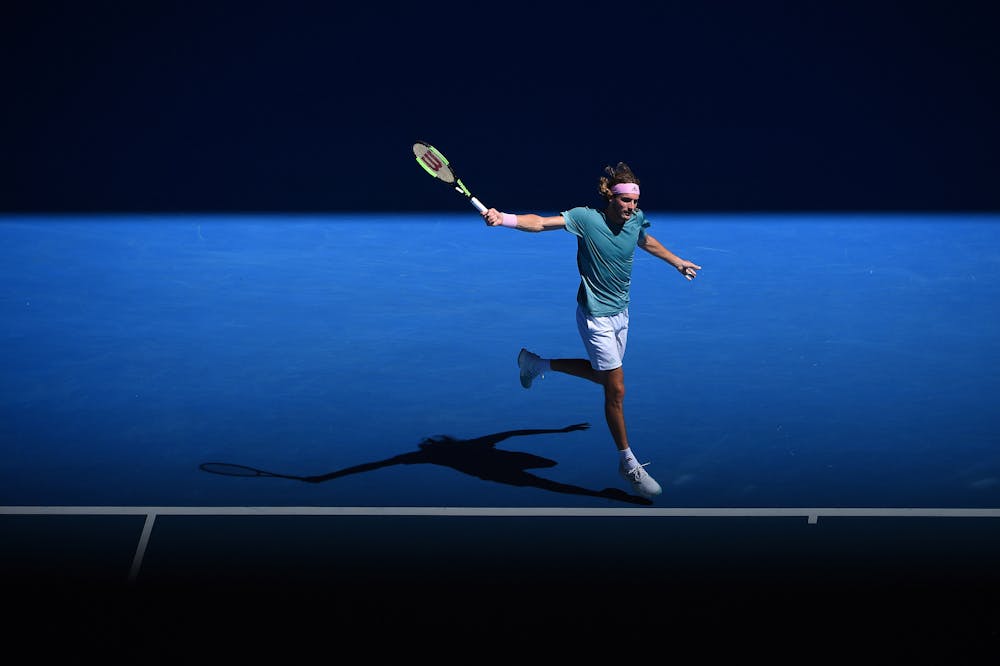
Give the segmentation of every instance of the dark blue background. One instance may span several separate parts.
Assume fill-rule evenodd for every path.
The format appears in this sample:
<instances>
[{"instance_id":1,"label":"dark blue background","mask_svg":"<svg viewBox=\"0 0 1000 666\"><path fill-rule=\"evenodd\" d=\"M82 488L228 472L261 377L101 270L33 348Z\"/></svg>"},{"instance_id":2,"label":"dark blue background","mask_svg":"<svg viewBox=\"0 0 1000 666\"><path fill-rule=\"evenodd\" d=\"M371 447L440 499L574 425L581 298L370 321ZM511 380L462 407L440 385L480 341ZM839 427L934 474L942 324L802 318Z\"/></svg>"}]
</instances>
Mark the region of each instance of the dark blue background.
<instances>
[{"instance_id":1,"label":"dark blue background","mask_svg":"<svg viewBox=\"0 0 1000 666\"><path fill-rule=\"evenodd\" d=\"M632 164L645 186L645 207L662 210L996 210L1000 205L1000 132L997 125L997 24L990 2L869 2L804 3L767 1L750 3L640 3L592 8L576 3L511 2L452 6L445 3L13 2L0 11L0 63L5 87L0 145L0 205L4 210L399 211L453 208L452 194L424 179L411 161L410 146L416 138L433 142L450 157L475 193L487 204L526 212L589 202L602 166L622 159Z\"/></svg>"}]
</instances>

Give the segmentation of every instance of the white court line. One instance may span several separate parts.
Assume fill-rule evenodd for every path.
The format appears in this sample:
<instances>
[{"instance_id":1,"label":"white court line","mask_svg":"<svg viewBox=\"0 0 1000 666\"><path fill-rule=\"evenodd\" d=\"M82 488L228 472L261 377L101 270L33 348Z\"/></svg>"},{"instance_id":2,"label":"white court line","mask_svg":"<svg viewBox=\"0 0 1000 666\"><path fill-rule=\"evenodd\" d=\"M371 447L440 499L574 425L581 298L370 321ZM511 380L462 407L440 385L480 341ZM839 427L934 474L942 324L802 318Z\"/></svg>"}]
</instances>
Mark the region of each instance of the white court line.
<instances>
[{"instance_id":1,"label":"white court line","mask_svg":"<svg viewBox=\"0 0 1000 666\"><path fill-rule=\"evenodd\" d=\"M325 507L319 506L255 507L251 506L207 507L179 506L0 506L0 515L142 515L146 518L129 574L129 580L134 581L138 575L156 516L161 515L186 516L373 516L528 517L806 517L809 524L816 524L820 516L831 517L869 517L1000 518L1000 509L976 508L586 508L564 507Z\"/></svg>"}]
</instances>

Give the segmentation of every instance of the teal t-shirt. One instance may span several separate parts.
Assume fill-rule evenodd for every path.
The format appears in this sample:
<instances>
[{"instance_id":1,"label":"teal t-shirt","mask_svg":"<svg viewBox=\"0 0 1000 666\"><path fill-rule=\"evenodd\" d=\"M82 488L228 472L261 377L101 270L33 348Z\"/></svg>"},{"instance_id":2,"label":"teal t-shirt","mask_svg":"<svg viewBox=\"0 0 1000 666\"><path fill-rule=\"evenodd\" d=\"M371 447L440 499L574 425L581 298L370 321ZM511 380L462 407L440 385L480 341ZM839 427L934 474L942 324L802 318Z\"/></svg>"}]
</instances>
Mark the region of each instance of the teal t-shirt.
<instances>
[{"instance_id":1,"label":"teal t-shirt","mask_svg":"<svg viewBox=\"0 0 1000 666\"><path fill-rule=\"evenodd\" d=\"M591 316L611 316L626 310L629 304L631 277L635 248L640 239L644 239L649 223L639 208L624 225L612 225L606 220L604 212L588 207L576 207L561 213L566 223L565 229L577 237L577 262L581 280L577 295L577 301Z\"/></svg>"}]
</instances>

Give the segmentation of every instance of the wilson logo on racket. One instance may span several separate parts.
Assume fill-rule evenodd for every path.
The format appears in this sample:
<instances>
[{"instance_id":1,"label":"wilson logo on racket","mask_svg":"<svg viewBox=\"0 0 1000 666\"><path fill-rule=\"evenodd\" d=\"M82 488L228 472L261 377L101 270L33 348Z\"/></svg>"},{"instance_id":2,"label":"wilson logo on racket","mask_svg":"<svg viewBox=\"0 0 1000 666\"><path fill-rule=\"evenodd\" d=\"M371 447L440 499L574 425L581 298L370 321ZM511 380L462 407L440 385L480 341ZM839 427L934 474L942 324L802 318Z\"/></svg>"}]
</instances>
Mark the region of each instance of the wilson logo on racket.
<instances>
[{"instance_id":1,"label":"wilson logo on racket","mask_svg":"<svg viewBox=\"0 0 1000 666\"><path fill-rule=\"evenodd\" d=\"M440 170L443 166L443 162L437 158L437 156L430 152L427 152L422 155L421 160L430 168L436 172Z\"/></svg>"}]
</instances>

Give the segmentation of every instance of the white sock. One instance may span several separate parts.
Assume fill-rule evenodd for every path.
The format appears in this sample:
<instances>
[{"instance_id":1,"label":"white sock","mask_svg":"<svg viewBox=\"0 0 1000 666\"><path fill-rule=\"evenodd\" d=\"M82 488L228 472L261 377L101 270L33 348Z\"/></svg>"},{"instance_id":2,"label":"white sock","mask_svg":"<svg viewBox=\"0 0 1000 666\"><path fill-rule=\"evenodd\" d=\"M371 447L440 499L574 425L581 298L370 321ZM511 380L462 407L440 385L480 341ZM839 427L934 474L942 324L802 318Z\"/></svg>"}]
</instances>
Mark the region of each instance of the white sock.
<instances>
[{"instance_id":1,"label":"white sock","mask_svg":"<svg viewBox=\"0 0 1000 666\"><path fill-rule=\"evenodd\" d=\"M619 451L622 464L625 470L629 471L640 465L629 447Z\"/></svg>"}]
</instances>

